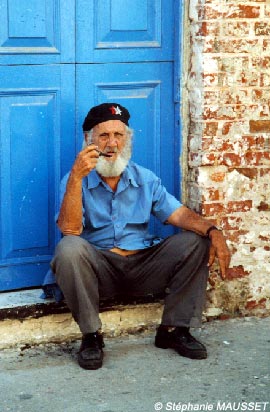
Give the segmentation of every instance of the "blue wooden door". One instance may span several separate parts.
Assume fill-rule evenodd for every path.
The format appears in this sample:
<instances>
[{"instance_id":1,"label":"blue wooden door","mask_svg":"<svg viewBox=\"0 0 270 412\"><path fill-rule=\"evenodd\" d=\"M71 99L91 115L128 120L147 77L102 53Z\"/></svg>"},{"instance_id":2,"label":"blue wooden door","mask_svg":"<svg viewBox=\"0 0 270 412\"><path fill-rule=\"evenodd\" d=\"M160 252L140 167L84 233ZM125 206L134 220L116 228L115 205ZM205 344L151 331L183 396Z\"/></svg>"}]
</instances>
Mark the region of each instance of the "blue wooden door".
<instances>
[{"instance_id":1,"label":"blue wooden door","mask_svg":"<svg viewBox=\"0 0 270 412\"><path fill-rule=\"evenodd\" d=\"M71 140L74 136L75 72L75 34L74 30L75 18L74 0L0 0L0 178L0 290L8 290L40 285L47 270L59 235L55 227L54 216L58 201L58 188L61 175L69 166L70 153L74 154L74 144Z\"/></svg>"},{"instance_id":2,"label":"blue wooden door","mask_svg":"<svg viewBox=\"0 0 270 412\"><path fill-rule=\"evenodd\" d=\"M113 101L121 103L128 108L131 114L131 126L135 132L133 155L133 160L155 172L162 180L168 191L178 196L178 156L175 143L174 97L173 90L175 66L174 57L174 37L175 33L174 20L174 11L177 7L177 1L145 0L108 0L98 1L78 0L78 16L79 22L77 36L76 59L78 63L76 67L77 87L76 91L77 111L77 149L81 147L82 134L81 129L83 118L91 106L106 101ZM150 229L160 236L166 236L174 232L174 228L153 221Z\"/></svg>"},{"instance_id":3,"label":"blue wooden door","mask_svg":"<svg viewBox=\"0 0 270 412\"><path fill-rule=\"evenodd\" d=\"M174 56L174 8L177 2L169 0L0 0L0 228L0 291L39 286L49 266L50 260L60 236L54 221L54 215L58 207L58 191L60 179L70 168L76 154L81 148L82 136L81 125L84 117L91 106L106 101L117 101L127 106L131 113L131 126L135 129L133 159L157 173L162 179L169 191L178 195L178 154L175 150L173 78L175 69ZM172 234L171 230L153 222L152 229L162 235Z\"/></svg>"}]
</instances>

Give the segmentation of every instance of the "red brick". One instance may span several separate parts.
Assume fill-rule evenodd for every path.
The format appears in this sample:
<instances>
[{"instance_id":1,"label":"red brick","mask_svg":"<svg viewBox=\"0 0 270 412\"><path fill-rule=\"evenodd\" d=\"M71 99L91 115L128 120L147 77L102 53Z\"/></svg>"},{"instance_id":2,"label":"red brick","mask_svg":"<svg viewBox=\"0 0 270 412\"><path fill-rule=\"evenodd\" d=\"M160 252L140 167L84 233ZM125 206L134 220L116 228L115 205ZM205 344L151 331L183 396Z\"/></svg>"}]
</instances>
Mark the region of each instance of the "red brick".
<instances>
[{"instance_id":1,"label":"red brick","mask_svg":"<svg viewBox=\"0 0 270 412\"><path fill-rule=\"evenodd\" d=\"M249 211L252 207L252 200L243 200L239 201L229 201L227 207L227 209L228 213L239 212L244 212Z\"/></svg>"},{"instance_id":2,"label":"red brick","mask_svg":"<svg viewBox=\"0 0 270 412\"><path fill-rule=\"evenodd\" d=\"M218 154L211 152L213 153L206 153L204 157L203 156L203 160L202 164L205 165L213 165L217 163L218 161Z\"/></svg>"},{"instance_id":3,"label":"red brick","mask_svg":"<svg viewBox=\"0 0 270 412\"><path fill-rule=\"evenodd\" d=\"M249 178L250 179L256 179L256 178L258 174L258 170L254 168L230 168L229 167L228 172L231 172L235 170L239 173Z\"/></svg>"},{"instance_id":4,"label":"red brick","mask_svg":"<svg viewBox=\"0 0 270 412\"><path fill-rule=\"evenodd\" d=\"M270 57L268 56L261 57L257 56L258 57L253 57L251 60L251 64L252 68L259 70L264 69L268 69L270 66Z\"/></svg>"},{"instance_id":5,"label":"red brick","mask_svg":"<svg viewBox=\"0 0 270 412\"><path fill-rule=\"evenodd\" d=\"M267 107L270 106L270 88L266 88L268 89L253 89L252 94L252 100L255 102L257 102L262 105L263 104L267 105Z\"/></svg>"},{"instance_id":6,"label":"red brick","mask_svg":"<svg viewBox=\"0 0 270 412\"><path fill-rule=\"evenodd\" d=\"M241 238L250 232L247 230L229 230L224 232L225 236L233 243L235 244L239 244ZM235 253L237 250L237 248L233 248L235 249L231 252Z\"/></svg>"},{"instance_id":7,"label":"red brick","mask_svg":"<svg viewBox=\"0 0 270 412\"><path fill-rule=\"evenodd\" d=\"M260 177L262 177L266 175L270 177L270 168L261 168L259 172L260 172Z\"/></svg>"},{"instance_id":8,"label":"red brick","mask_svg":"<svg viewBox=\"0 0 270 412\"><path fill-rule=\"evenodd\" d=\"M206 189L203 195L203 201L207 200L214 201L219 201L223 199L224 197L222 193L220 193L220 191L216 189ZM206 196L206 191L207 193L208 196Z\"/></svg>"},{"instance_id":9,"label":"red brick","mask_svg":"<svg viewBox=\"0 0 270 412\"><path fill-rule=\"evenodd\" d=\"M248 90L243 88L237 88L237 90L233 89L225 90L220 91L220 94L218 103L227 104L242 104L249 103L250 101Z\"/></svg>"},{"instance_id":10,"label":"red brick","mask_svg":"<svg viewBox=\"0 0 270 412\"><path fill-rule=\"evenodd\" d=\"M238 71L250 69L249 62L249 57L247 56L241 56L234 54L230 56L225 56L221 58L219 56L220 65L219 63L220 71L226 73L231 73L235 74L236 71Z\"/></svg>"},{"instance_id":11,"label":"red brick","mask_svg":"<svg viewBox=\"0 0 270 412\"><path fill-rule=\"evenodd\" d=\"M261 135L243 135L240 144L241 142L241 148L246 151L251 150L255 150L259 151L260 150L264 150L266 141L265 137L264 137Z\"/></svg>"},{"instance_id":12,"label":"red brick","mask_svg":"<svg viewBox=\"0 0 270 412\"><path fill-rule=\"evenodd\" d=\"M210 36L219 36L220 30L220 24L219 22L207 21L202 21L204 22L200 22L198 26L198 30L196 31L195 36L203 36L201 37Z\"/></svg>"},{"instance_id":13,"label":"red brick","mask_svg":"<svg viewBox=\"0 0 270 412\"><path fill-rule=\"evenodd\" d=\"M212 181L216 182L220 182L224 181L226 175L225 172L216 172L212 174L211 173L210 177Z\"/></svg>"},{"instance_id":14,"label":"red brick","mask_svg":"<svg viewBox=\"0 0 270 412\"><path fill-rule=\"evenodd\" d=\"M236 123L234 122L224 122L222 130L222 135L228 135L232 126Z\"/></svg>"},{"instance_id":15,"label":"red brick","mask_svg":"<svg viewBox=\"0 0 270 412\"><path fill-rule=\"evenodd\" d=\"M207 106L219 103L220 101L220 95L219 91L215 90L205 90L204 95L204 105Z\"/></svg>"},{"instance_id":16,"label":"red brick","mask_svg":"<svg viewBox=\"0 0 270 412\"><path fill-rule=\"evenodd\" d=\"M203 79L204 87L218 86L219 73L207 73L202 75Z\"/></svg>"},{"instance_id":17,"label":"red brick","mask_svg":"<svg viewBox=\"0 0 270 412\"><path fill-rule=\"evenodd\" d=\"M211 217L214 215L218 215L224 213L225 209L223 204L221 203L214 203L210 204L203 204L202 207L202 214L205 216Z\"/></svg>"},{"instance_id":18,"label":"red brick","mask_svg":"<svg viewBox=\"0 0 270 412\"><path fill-rule=\"evenodd\" d=\"M250 131L252 133L263 132L270 133L270 120L251 120L249 121Z\"/></svg>"},{"instance_id":19,"label":"red brick","mask_svg":"<svg viewBox=\"0 0 270 412\"><path fill-rule=\"evenodd\" d=\"M269 164L270 158L270 152L246 152L244 156L246 164L250 165L257 166L268 164Z\"/></svg>"},{"instance_id":20,"label":"red brick","mask_svg":"<svg viewBox=\"0 0 270 412\"><path fill-rule=\"evenodd\" d=\"M264 236L260 235L259 238L260 240L264 241L269 242L270 238L269 236Z\"/></svg>"},{"instance_id":21,"label":"red brick","mask_svg":"<svg viewBox=\"0 0 270 412\"><path fill-rule=\"evenodd\" d=\"M199 10L198 16L199 20L216 20L222 18L223 14L222 8L220 7L216 7L213 5L208 5L206 6L204 5L200 7Z\"/></svg>"},{"instance_id":22,"label":"red brick","mask_svg":"<svg viewBox=\"0 0 270 412\"><path fill-rule=\"evenodd\" d=\"M235 36L237 32L238 37L242 37L247 36L249 35L250 27L250 23L241 21L242 22L230 20L224 20L221 22L221 26L220 30L223 36L228 36L235 37Z\"/></svg>"},{"instance_id":23,"label":"red brick","mask_svg":"<svg viewBox=\"0 0 270 412\"><path fill-rule=\"evenodd\" d=\"M256 208L260 211L270 211L270 203L268 203L261 201L259 206Z\"/></svg>"},{"instance_id":24,"label":"red brick","mask_svg":"<svg viewBox=\"0 0 270 412\"><path fill-rule=\"evenodd\" d=\"M227 279L231 280L234 279L242 278L247 276L251 273L247 271L246 271L242 265L238 265L240 266L235 266L231 268L228 269L227 274Z\"/></svg>"},{"instance_id":25,"label":"red brick","mask_svg":"<svg viewBox=\"0 0 270 412\"><path fill-rule=\"evenodd\" d=\"M235 84L239 84L241 86L251 87L252 86L258 86L259 84L260 79L258 75L258 72L254 71L253 72L249 71L244 71L239 73L236 73L235 78Z\"/></svg>"},{"instance_id":26,"label":"red brick","mask_svg":"<svg viewBox=\"0 0 270 412\"><path fill-rule=\"evenodd\" d=\"M270 85L270 78L269 73L262 73L264 72L260 73L260 87L269 87Z\"/></svg>"},{"instance_id":27,"label":"red brick","mask_svg":"<svg viewBox=\"0 0 270 412\"><path fill-rule=\"evenodd\" d=\"M209 53L235 53L237 49L237 53L247 53L249 54L256 53L258 49L261 49L258 39L251 40L245 39L237 39L239 38L221 40L217 42L216 39L210 38L206 38L204 45L204 52ZM265 52L269 46L270 48L270 42L264 40L264 50Z\"/></svg>"},{"instance_id":28,"label":"red brick","mask_svg":"<svg viewBox=\"0 0 270 412\"><path fill-rule=\"evenodd\" d=\"M262 51L265 52L269 52L270 46L270 40L266 39L263 39L263 46Z\"/></svg>"},{"instance_id":29,"label":"red brick","mask_svg":"<svg viewBox=\"0 0 270 412\"><path fill-rule=\"evenodd\" d=\"M212 138L207 138L203 137L202 140L202 150L205 151L209 149L210 149L210 148L212 144Z\"/></svg>"},{"instance_id":30,"label":"red brick","mask_svg":"<svg viewBox=\"0 0 270 412\"><path fill-rule=\"evenodd\" d=\"M238 230L242 222L242 218L241 217L225 216L227 217L222 217L221 221L220 219L220 224L223 229L226 230Z\"/></svg>"},{"instance_id":31,"label":"red brick","mask_svg":"<svg viewBox=\"0 0 270 412\"><path fill-rule=\"evenodd\" d=\"M242 118L247 109L246 106L242 105L229 105L225 106L220 106L220 107L213 110L213 108L211 107L207 107L204 109L203 118L205 120L213 119L220 120L234 120L240 118Z\"/></svg>"},{"instance_id":32,"label":"red brick","mask_svg":"<svg viewBox=\"0 0 270 412\"><path fill-rule=\"evenodd\" d=\"M221 164L226 165L231 167L234 166L240 166L242 161L242 157L241 156L234 153L225 153L224 155L223 153Z\"/></svg>"},{"instance_id":33,"label":"red brick","mask_svg":"<svg viewBox=\"0 0 270 412\"><path fill-rule=\"evenodd\" d=\"M260 7L258 6L238 5L237 7L235 3L231 3L233 4L227 4L227 12L225 16L224 17L228 19L229 18L233 19L236 18L258 18L260 14Z\"/></svg>"},{"instance_id":34,"label":"red brick","mask_svg":"<svg viewBox=\"0 0 270 412\"><path fill-rule=\"evenodd\" d=\"M233 142L231 142L227 140L220 140L215 142L217 143L216 146L217 150L221 151L222 152L228 152L228 153L234 150L234 147Z\"/></svg>"},{"instance_id":35,"label":"red brick","mask_svg":"<svg viewBox=\"0 0 270 412\"><path fill-rule=\"evenodd\" d=\"M265 305L266 301L266 298L264 298L260 299L258 302L255 300L251 300L246 303L245 308L250 310L251 309L256 309L254 308L258 309L257 308L263 309L267 306Z\"/></svg>"},{"instance_id":36,"label":"red brick","mask_svg":"<svg viewBox=\"0 0 270 412\"><path fill-rule=\"evenodd\" d=\"M270 34L270 24L267 22L256 22L255 25L255 35L258 36L269 36Z\"/></svg>"},{"instance_id":37,"label":"red brick","mask_svg":"<svg viewBox=\"0 0 270 412\"><path fill-rule=\"evenodd\" d=\"M253 100L257 102L257 101L261 101L263 92L263 90L259 89L253 89L252 94Z\"/></svg>"}]
</instances>

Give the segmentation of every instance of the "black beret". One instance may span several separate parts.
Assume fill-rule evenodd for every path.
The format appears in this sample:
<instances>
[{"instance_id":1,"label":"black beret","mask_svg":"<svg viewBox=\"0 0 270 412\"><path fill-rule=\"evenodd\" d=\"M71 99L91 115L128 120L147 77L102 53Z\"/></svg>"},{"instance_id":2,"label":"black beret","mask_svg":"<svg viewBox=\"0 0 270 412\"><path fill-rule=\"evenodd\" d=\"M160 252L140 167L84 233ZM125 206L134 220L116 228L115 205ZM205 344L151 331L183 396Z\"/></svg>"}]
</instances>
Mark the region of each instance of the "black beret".
<instances>
[{"instance_id":1,"label":"black beret","mask_svg":"<svg viewBox=\"0 0 270 412\"><path fill-rule=\"evenodd\" d=\"M95 126L100 123L105 122L109 120L120 120L128 126L129 125L128 121L130 117L128 110L124 107L117 103L104 103L97 106L92 107L88 113L84 121L83 126L83 131L89 131Z\"/></svg>"}]
</instances>

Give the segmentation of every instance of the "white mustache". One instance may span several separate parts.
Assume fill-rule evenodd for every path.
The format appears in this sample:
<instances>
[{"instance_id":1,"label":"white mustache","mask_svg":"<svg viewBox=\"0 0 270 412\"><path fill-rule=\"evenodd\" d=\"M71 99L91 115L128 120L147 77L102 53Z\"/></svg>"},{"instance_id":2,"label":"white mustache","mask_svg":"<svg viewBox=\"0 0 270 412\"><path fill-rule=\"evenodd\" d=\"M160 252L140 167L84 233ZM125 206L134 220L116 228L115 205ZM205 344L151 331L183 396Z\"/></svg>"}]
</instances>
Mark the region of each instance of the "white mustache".
<instances>
[{"instance_id":1,"label":"white mustache","mask_svg":"<svg viewBox=\"0 0 270 412\"><path fill-rule=\"evenodd\" d=\"M110 153L108 152L118 153L119 151L117 147L112 147L114 148L109 147L107 148L105 148L104 153Z\"/></svg>"}]
</instances>

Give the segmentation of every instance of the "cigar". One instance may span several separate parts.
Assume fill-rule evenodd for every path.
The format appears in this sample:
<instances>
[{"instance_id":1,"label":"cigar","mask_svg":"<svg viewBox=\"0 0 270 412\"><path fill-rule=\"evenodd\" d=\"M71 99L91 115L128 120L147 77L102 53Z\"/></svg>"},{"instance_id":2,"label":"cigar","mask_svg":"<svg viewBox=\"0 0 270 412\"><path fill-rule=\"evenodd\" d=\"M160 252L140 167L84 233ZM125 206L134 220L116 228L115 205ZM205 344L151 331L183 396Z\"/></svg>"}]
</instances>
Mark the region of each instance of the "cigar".
<instances>
[{"instance_id":1,"label":"cigar","mask_svg":"<svg viewBox=\"0 0 270 412\"><path fill-rule=\"evenodd\" d=\"M99 156L110 157L112 157L112 155L105 153L97 149L95 149L99 154Z\"/></svg>"},{"instance_id":2,"label":"cigar","mask_svg":"<svg viewBox=\"0 0 270 412\"><path fill-rule=\"evenodd\" d=\"M112 155L110 155L99 150L100 149L95 149L99 154L99 156L110 157L112 157ZM87 147L88 146L93 143L88 143Z\"/></svg>"}]
</instances>

